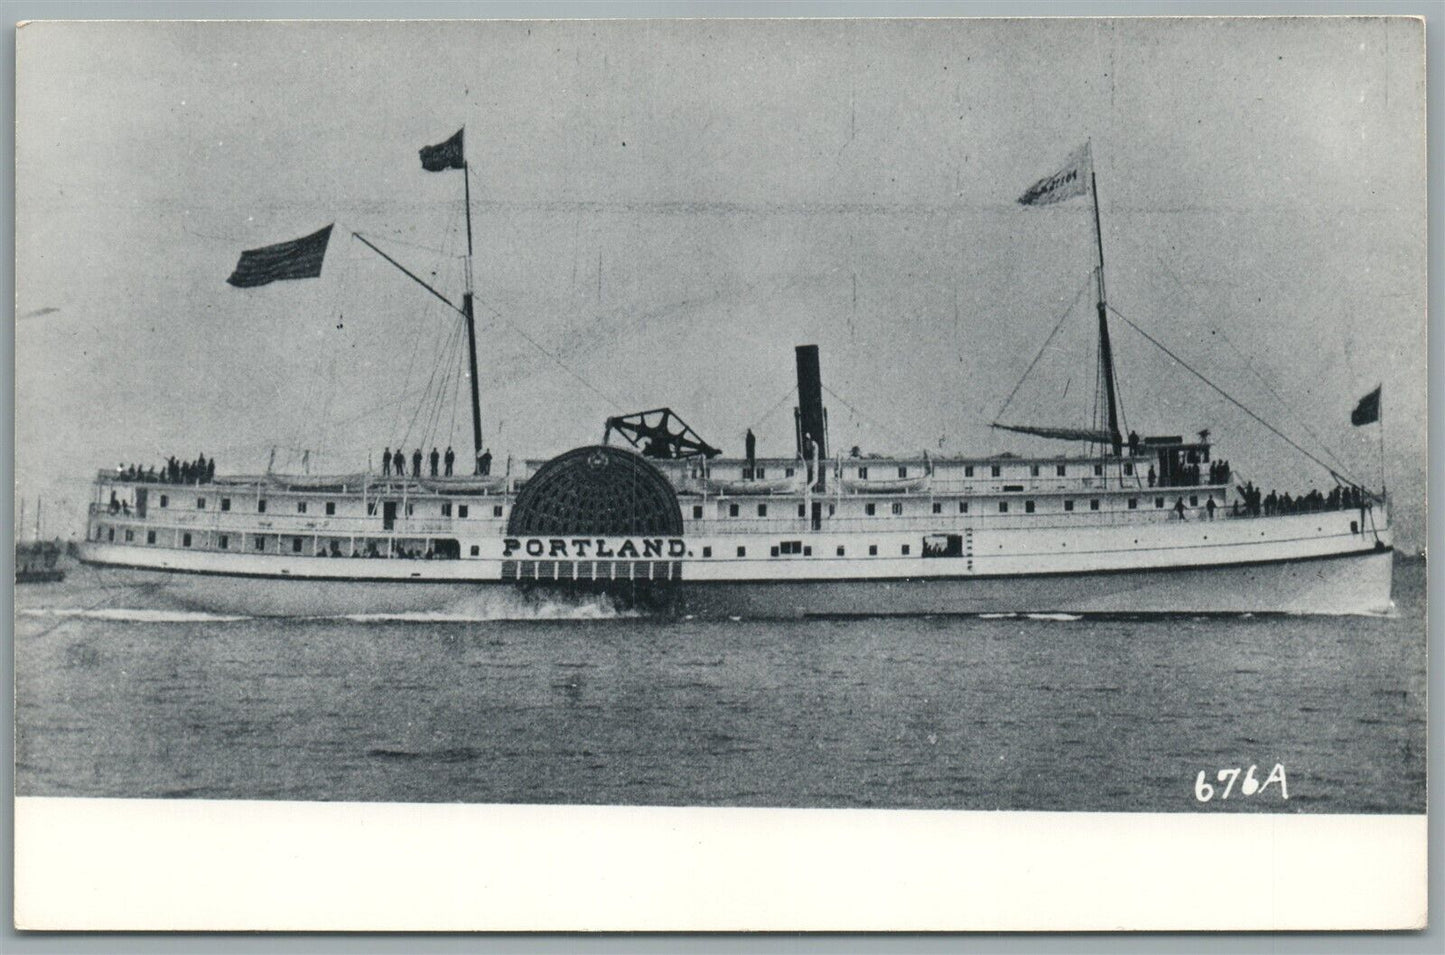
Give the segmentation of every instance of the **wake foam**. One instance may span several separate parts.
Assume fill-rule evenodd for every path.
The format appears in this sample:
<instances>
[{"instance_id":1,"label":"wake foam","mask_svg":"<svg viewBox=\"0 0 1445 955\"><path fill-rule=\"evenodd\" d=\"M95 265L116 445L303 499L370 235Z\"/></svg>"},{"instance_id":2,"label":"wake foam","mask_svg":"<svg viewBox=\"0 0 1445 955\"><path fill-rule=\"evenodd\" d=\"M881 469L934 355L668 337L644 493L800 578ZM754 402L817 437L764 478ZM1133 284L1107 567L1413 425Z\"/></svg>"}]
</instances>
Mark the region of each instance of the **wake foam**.
<instances>
[{"instance_id":1,"label":"wake foam","mask_svg":"<svg viewBox=\"0 0 1445 955\"><path fill-rule=\"evenodd\" d=\"M16 611L18 615L27 616L95 619L115 622L164 623L234 622L253 619L243 615L226 615L198 612L133 608L112 608L90 609L66 608L34 608Z\"/></svg>"}]
</instances>

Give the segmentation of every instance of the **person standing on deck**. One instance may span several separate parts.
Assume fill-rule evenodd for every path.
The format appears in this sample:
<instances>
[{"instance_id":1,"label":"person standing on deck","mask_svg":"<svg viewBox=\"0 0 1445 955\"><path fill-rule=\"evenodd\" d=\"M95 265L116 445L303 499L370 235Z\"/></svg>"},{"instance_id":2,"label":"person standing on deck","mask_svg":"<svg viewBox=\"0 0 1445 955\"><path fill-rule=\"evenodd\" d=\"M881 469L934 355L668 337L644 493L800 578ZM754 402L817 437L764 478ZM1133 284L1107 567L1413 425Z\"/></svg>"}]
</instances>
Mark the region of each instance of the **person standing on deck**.
<instances>
[{"instance_id":1,"label":"person standing on deck","mask_svg":"<svg viewBox=\"0 0 1445 955\"><path fill-rule=\"evenodd\" d=\"M455 462L455 454L452 447L448 446L445 453L444 458L445 476L452 476Z\"/></svg>"},{"instance_id":2,"label":"person standing on deck","mask_svg":"<svg viewBox=\"0 0 1445 955\"><path fill-rule=\"evenodd\" d=\"M754 434L749 427L746 432L745 437L745 453L747 473L745 475L746 478L752 478L755 472L756 458L756 439Z\"/></svg>"},{"instance_id":3,"label":"person standing on deck","mask_svg":"<svg viewBox=\"0 0 1445 955\"><path fill-rule=\"evenodd\" d=\"M383 476L388 478L391 474L392 466L392 456L389 446L384 449L381 459L383 470Z\"/></svg>"},{"instance_id":4,"label":"person standing on deck","mask_svg":"<svg viewBox=\"0 0 1445 955\"><path fill-rule=\"evenodd\" d=\"M420 477L422 474L423 453L420 448L414 449L412 457L412 473L413 477Z\"/></svg>"},{"instance_id":5,"label":"person standing on deck","mask_svg":"<svg viewBox=\"0 0 1445 955\"><path fill-rule=\"evenodd\" d=\"M440 455L436 447L433 447L429 456L430 476L434 477L438 476L440 460Z\"/></svg>"},{"instance_id":6,"label":"person standing on deck","mask_svg":"<svg viewBox=\"0 0 1445 955\"><path fill-rule=\"evenodd\" d=\"M492 454L490 450L486 450L477 458L477 474L485 476L489 475L492 461Z\"/></svg>"},{"instance_id":7,"label":"person standing on deck","mask_svg":"<svg viewBox=\"0 0 1445 955\"><path fill-rule=\"evenodd\" d=\"M405 475L405 458L402 450L399 448L393 453L393 463L396 476L400 477Z\"/></svg>"},{"instance_id":8,"label":"person standing on deck","mask_svg":"<svg viewBox=\"0 0 1445 955\"><path fill-rule=\"evenodd\" d=\"M1176 499L1176 504L1173 509L1181 521L1186 520L1185 513L1185 506L1181 497Z\"/></svg>"},{"instance_id":9,"label":"person standing on deck","mask_svg":"<svg viewBox=\"0 0 1445 955\"><path fill-rule=\"evenodd\" d=\"M1213 520L1215 516L1216 504L1211 494L1207 500L1206 505L1207 515L1209 520Z\"/></svg>"}]
</instances>

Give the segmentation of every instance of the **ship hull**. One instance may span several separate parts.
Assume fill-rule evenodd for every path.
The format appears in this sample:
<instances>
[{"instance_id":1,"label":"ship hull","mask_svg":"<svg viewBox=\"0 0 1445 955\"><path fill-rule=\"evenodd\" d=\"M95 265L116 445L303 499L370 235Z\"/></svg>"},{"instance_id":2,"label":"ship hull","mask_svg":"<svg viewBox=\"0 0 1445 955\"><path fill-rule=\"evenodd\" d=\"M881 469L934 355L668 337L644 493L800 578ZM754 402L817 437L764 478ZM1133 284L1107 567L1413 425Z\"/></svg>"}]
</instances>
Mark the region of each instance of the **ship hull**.
<instances>
[{"instance_id":1,"label":"ship hull","mask_svg":"<svg viewBox=\"0 0 1445 955\"><path fill-rule=\"evenodd\" d=\"M234 615L310 617L424 614L472 619L494 619L627 610L707 617L790 618L817 616L858 616L1041 613L1126 615L1143 614L1375 614L1391 610L1392 550L1380 549L1327 556L1233 564L1088 572L955 577L831 580L618 582L610 585L529 582L520 584L487 581L307 579L97 566L109 585L128 588L115 602Z\"/></svg>"}]
</instances>

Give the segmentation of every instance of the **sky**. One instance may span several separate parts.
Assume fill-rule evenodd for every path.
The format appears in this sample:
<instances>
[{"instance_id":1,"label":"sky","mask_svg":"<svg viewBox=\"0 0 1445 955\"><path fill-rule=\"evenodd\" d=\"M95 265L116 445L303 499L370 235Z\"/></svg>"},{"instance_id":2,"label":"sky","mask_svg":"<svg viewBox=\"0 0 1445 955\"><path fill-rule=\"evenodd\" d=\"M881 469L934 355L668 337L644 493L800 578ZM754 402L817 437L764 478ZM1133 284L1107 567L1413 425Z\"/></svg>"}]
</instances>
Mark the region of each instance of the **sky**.
<instances>
[{"instance_id":1,"label":"sky","mask_svg":"<svg viewBox=\"0 0 1445 955\"><path fill-rule=\"evenodd\" d=\"M600 440L605 416L669 405L711 443L738 454L750 426L764 455L792 453L793 345L819 344L834 449L933 454L1058 453L1075 447L990 429L1010 392L1006 423L1088 425L1094 396L1093 211L1087 199L1028 209L1013 200L1087 141L1095 159L1110 305L1298 444L1365 484L1390 486L1401 543L1423 545L1426 429L1426 183L1422 28L1415 20L1325 18L1304 20L561 21L385 23L29 23L17 37L16 483L19 500L46 499L46 534L77 536L96 469L203 452L226 474L276 469L356 471L387 447L471 444L459 318L350 236L359 231L457 301L464 283L462 172L422 172L416 150L467 128L483 430L497 457L544 457ZM1191 434L1205 427L1241 476L1284 491L1329 486L1329 475L1114 318L1112 330L1126 424L1144 434ZM242 250L298 237L337 223L321 277L242 290L224 283ZM1385 430L1349 426L1353 403L1383 383Z\"/></svg>"}]
</instances>

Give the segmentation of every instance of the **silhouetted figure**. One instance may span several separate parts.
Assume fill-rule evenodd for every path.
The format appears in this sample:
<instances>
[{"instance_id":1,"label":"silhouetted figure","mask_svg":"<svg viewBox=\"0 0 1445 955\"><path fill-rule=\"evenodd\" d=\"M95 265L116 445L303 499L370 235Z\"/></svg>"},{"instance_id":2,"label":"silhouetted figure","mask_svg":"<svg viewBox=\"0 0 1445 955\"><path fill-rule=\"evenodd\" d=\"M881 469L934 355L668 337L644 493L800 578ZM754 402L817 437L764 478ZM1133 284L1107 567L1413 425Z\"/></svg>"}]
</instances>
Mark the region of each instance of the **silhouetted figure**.
<instances>
[{"instance_id":1,"label":"silhouetted figure","mask_svg":"<svg viewBox=\"0 0 1445 955\"><path fill-rule=\"evenodd\" d=\"M1207 515L1209 520L1214 520L1216 508L1216 504L1211 494L1208 498L1206 504Z\"/></svg>"},{"instance_id":2,"label":"silhouetted figure","mask_svg":"<svg viewBox=\"0 0 1445 955\"><path fill-rule=\"evenodd\" d=\"M392 468L392 460L391 451L389 446L383 450L382 459L383 476L390 477Z\"/></svg>"},{"instance_id":3,"label":"silhouetted figure","mask_svg":"<svg viewBox=\"0 0 1445 955\"><path fill-rule=\"evenodd\" d=\"M1147 475L1148 485L1151 488L1155 486L1157 478L1156 473L1152 465L1148 469Z\"/></svg>"},{"instance_id":4,"label":"silhouetted figure","mask_svg":"<svg viewBox=\"0 0 1445 955\"><path fill-rule=\"evenodd\" d=\"M422 473L423 452L418 448L414 450L412 457L412 472L413 477L420 477Z\"/></svg>"},{"instance_id":5,"label":"silhouetted figure","mask_svg":"<svg viewBox=\"0 0 1445 955\"><path fill-rule=\"evenodd\" d=\"M399 447L393 454L393 466L396 476L404 476L405 472L405 458L402 451Z\"/></svg>"},{"instance_id":6,"label":"silhouetted figure","mask_svg":"<svg viewBox=\"0 0 1445 955\"><path fill-rule=\"evenodd\" d=\"M444 457L445 476L452 476L455 462L455 454L451 446L447 447Z\"/></svg>"},{"instance_id":7,"label":"silhouetted figure","mask_svg":"<svg viewBox=\"0 0 1445 955\"><path fill-rule=\"evenodd\" d=\"M434 477L438 476L441 456L436 447L433 447L429 456L430 476Z\"/></svg>"},{"instance_id":8,"label":"silhouetted figure","mask_svg":"<svg viewBox=\"0 0 1445 955\"><path fill-rule=\"evenodd\" d=\"M214 480L216 462L214 456L206 462L206 482L210 483Z\"/></svg>"},{"instance_id":9,"label":"silhouetted figure","mask_svg":"<svg viewBox=\"0 0 1445 955\"><path fill-rule=\"evenodd\" d=\"M1180 520L1185 520L1185 506L1182 497L1176 499L1176 505L1174 506L1174 510Z\"/></svg>"},{"instance_id":10,"label":"silhouetted figure","mask_svg":"<svg viewBox=\"0 0 1445 955\"><path fill-rule=\"evenodd\" d=\"M1131 430L1128 436L1128 445L1131 456L1137 456L1140 444L1140 438L1136 431Z\"/></svg>"},{"instance_id":11,"label":"silhouetted figure","mask_svg":"<svg viewBox=\"0 0 1445 955\"><path fill-rule=\"evenodd\" d=\"M749 470L755 466L756 456L756 439L754 434L750 428L746 431L745 440L745 455Z\"/></svg>"},{"instance_id":12,"label":"silhouetted figure","mask_svg":"<svg viewBox=\"0 0 1445 955\"><path fill-rule=\"evenodd\" d=\"M477 474L484 476L489 475L492 461L492 454L490 450L486 450L477 458Z\"/></svg>"}]
</instances>

